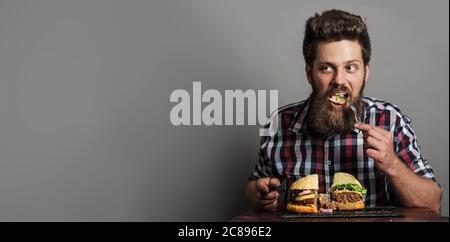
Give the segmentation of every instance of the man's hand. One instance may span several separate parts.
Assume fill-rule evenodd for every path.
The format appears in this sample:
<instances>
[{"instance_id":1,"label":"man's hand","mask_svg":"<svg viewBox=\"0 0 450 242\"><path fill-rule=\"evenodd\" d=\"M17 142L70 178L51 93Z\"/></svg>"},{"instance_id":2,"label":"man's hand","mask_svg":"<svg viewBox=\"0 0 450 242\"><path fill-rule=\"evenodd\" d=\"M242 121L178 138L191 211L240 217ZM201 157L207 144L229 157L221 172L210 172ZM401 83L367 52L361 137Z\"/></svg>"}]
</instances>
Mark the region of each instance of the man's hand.
<instances>
[{"instance_id":1,"label":"man's hand","mask_svg":"<svg viewBox=\"0 0 450 242\"><path fill-rule=\"evenodd\" d=\"M395 192L403 206L414 207L427 207L433 209L435 212L440 213L440 204L442 197L442 191L438 185L433 180L419 176L410 170L396 155L394 151L393 138L391 133L378 127L366 124L360 124L354 126L364 132L364 139L367 146L367 155L375 160L376 166L388 176L389 181L392 185Z\"/></svg>"},{"instance_id":2,"label":"man's hand","mask_svg":"<svg viewBox=\"0 0 450 242\"><path fill-rule=\"evenodd\" d=\"M393 141L393 137L391 133L381 128L367 124L358 124L354 126L363 131L365 143L367 147L366 151L368 156L372 158L376 161L376 166L387 175L391 175L395 173L396 166L401 162L397 156L394 151Z\"/></svg>"},{"instance_id":3,"label":"man's hand","mask_svg":"<svg viewBox=\"0 0 450 242\"><path fill-rule=\"evenodd\" d=\"M246 190L247 196L252 206L257 209L262 210L276 211L278 205L277 200L280 194L272 188L280 186L280 181L276 178L260 178L260 179L249 182Z\"/></svg>"}]
</instances>

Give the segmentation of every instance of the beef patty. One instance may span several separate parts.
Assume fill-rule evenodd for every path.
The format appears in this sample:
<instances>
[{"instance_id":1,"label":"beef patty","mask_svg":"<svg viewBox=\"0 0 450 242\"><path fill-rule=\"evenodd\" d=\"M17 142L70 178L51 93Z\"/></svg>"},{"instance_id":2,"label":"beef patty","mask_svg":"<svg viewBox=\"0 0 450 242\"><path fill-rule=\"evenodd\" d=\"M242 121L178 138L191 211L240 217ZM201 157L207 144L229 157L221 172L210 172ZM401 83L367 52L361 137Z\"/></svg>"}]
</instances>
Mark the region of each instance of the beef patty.
<instances>
[{"instance_id":1,"label":"beef patty","mask_svg":"<svg viewBox=\"0 0 450 242\"><path fill-rule=\"evenodd\" d=\"M356 193L339 193L337 194L333 194L332 197L334 201L342 203L351 203L360 201L362 199L361 195L360 195Z\"/></svg>"},{"instance_id":2,"label":"beef patty","mask_svg":"<svg viewBox=\"0 0 450 242\"><path fill-rule=\"evenodd\" d=\"M315 199L313 198L309 199L307 199L300 201L296 201L292 200L291 203L299 205L308 206L306 205L311 205L315 204Z\"/></svg>"}]
</instances>

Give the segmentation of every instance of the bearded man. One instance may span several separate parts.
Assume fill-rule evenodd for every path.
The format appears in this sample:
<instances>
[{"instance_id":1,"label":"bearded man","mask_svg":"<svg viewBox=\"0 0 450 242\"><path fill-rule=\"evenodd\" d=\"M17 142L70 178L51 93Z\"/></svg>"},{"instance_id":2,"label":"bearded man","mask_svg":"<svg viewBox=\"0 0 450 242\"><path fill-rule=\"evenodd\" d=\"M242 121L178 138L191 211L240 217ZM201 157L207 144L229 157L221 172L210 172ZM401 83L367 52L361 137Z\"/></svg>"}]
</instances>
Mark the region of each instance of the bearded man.
<instances>
[{"instance_id":1,"label":"bearded man","mask_svg":"<svg viewBox=\"0 0 450 242\"><path fill-rule=\"evenodd\" d=\"M308 81L312 88L312 93L308 99L279 108L277 115L278 123L277 131L274 135L262 137L259 152L259 159L250 177L246 189L247 196L253 208L265 210L278 210L284 208L285 197L280 195L278 189L273 189L282 183L288 187L299 178L312 174L319 174L319 193L326 193L331 185L333 175L339 171L354 175L368 191L364 201L367 207L393 205L427 207L440 213L441 190L435 179L433 170L421 152L410 120L395 104L363 96L364 86L369 77L370 67L371 45L366 25L360 16L338 10L329 10L309 18L306 23L303 45L303 53L306 65L305 70Z\"/></svg>"}]
</instances>

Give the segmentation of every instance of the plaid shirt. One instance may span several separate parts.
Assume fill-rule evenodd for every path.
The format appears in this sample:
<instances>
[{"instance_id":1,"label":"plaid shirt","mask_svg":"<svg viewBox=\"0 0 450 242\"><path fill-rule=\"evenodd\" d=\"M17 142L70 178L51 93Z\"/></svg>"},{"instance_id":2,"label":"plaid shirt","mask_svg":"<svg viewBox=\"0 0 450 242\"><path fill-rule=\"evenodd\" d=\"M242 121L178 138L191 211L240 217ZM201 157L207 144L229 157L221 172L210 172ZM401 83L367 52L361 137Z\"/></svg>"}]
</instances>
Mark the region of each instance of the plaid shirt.
<instances>
[{"instance_id":1,"label":"plaid shirt","mask_svg":"<svg viewBox=\"0 0 450 242\"><path fill-rule=\"evenodd\" d=\"M355 130L345 135L337 135L326 138L316 138L308 135L305 118L309 104L307 100L288 105L279 109L278 114L278 130L273 136L262 136L259 152L259 160L248 180L253 180L264 177L277 177L281 181L285 181L288 187L299 178L311 174L318 174L319 180L319 193L326 193L331 185L334 172L346 172L354 175L367 190L365 200L366 206L371 207L395 203L395 195L384 174L376 168L374 160L365 154L363 146L364 142L362 133ZM394 138L394 148L397 155L412 171L420 176L435 179L432 168L422 155L417 142L417 138L411 126L409 118L400 111L398 107L392 104L371 98L364 97L362 117L364 123L380 127L392 133Z\"/></svg>"}]
</instances>

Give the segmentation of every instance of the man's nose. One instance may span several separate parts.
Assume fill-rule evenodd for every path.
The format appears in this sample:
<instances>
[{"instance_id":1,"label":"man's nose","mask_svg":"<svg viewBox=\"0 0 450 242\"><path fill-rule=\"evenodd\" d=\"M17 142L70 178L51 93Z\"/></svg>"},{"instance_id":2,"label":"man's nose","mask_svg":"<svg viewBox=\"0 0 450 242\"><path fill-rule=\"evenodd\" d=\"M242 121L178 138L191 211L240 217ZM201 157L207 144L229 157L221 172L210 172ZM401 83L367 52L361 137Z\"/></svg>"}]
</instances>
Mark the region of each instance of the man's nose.
<instances>
[{"instance_id":1,"label":"man's nose","mask_svg":"<svg viewBox=\"0 0 450 242\"><path fill-rule=\"evenodd\" d=\"M333 82L338 85L345 85L347 82L345 75L345 73L343 71L339 70L334 73L336 73L334 77Z\"/></svg>"}]
</instances>

